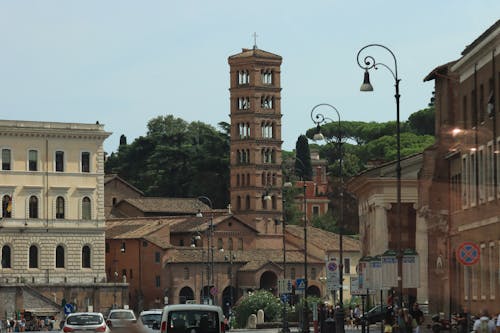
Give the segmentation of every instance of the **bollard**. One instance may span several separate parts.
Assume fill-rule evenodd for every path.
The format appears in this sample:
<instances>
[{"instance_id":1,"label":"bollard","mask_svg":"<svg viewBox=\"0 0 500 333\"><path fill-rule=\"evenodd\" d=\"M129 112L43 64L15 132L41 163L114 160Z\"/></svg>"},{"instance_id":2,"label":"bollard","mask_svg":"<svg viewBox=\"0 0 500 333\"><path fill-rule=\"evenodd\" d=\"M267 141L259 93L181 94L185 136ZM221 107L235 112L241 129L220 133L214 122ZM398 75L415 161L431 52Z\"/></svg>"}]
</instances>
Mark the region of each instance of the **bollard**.
<instances>
[{"instance_id":1,"label":"bollard","mask_svg":"<svg viewBox=\"0 0 500 333\"><path fill-rule=\"evenodd\" d=\"M335 320L332 318L327 318L325 321L325 333L335 333Z\"/></svg>"}]
</instances>

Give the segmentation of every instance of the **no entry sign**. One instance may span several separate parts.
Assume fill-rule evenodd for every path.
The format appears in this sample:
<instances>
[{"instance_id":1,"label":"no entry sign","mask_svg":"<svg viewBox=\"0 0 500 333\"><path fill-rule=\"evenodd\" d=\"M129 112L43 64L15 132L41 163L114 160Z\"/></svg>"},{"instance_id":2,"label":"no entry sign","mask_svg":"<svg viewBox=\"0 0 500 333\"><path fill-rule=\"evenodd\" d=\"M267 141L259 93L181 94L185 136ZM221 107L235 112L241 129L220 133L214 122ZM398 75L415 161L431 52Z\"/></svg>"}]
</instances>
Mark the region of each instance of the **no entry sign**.
<instances>
[{"instance_id":1,"label":"no entry sign","mask_svg":"<svg viewBox=\"0 0 500 333\"><path fill-rule=\"evenodd\" d=\"M479 246L474 243L470 242L464 242L459 245L459 246L456 251L456 257L458 261L462 264L466 266L470 266L475 264L479 261L480 255L480 250Z\"/></svg>"}]
</instances>

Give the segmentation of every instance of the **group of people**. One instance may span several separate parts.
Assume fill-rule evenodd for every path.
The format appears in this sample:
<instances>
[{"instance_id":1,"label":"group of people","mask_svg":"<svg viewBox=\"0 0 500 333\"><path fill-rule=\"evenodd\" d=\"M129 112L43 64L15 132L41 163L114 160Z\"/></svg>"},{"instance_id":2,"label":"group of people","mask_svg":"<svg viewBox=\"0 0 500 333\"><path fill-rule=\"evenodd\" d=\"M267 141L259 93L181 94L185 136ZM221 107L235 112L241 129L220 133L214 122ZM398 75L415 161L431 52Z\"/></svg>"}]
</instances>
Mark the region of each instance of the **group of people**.
<instances>
[{"instance_id":1,"label":"group of people","mask_svg":"<svg viewBox=\"0 0 500 333\"><path fill-rule=\"evenodd\" d=\"M500 332L500 313L495 317L490 316L489 311L485 309L482 309L478 317L474 321L470 321L473 323L472 330L475 333L491 333ZM462 327L461 331L467 333L468 330L463 330L463 321L461 327Z\"/></svg>"},{"instance_id":2,"label":"group of people","mask_svg":"<svg viewBox=\"0 0 500 333\"><path fill-rule=\"evenodd\" d=\"M421 327L423 324L425 319L424 314L419 307L418 303L414 303L410 309L403 307L397 308L392 312L388 311L384 320L384 333L421 333Z\"/></svg>"},{"instance_id":3,"label":"group of people","mask_svg":"<svg viewBox=\"0 0 500 333\"><path fill-rule=\"evenodd\" d=\"M4 320L0 320L0 331L8 333L18 332L33 331L49 331L53 330L54 326L54 318L44 317L46 318L34 318L30 321L26 321L26 318L19 319L15 319L11 318Z\"/></svg>"}]
</instances>

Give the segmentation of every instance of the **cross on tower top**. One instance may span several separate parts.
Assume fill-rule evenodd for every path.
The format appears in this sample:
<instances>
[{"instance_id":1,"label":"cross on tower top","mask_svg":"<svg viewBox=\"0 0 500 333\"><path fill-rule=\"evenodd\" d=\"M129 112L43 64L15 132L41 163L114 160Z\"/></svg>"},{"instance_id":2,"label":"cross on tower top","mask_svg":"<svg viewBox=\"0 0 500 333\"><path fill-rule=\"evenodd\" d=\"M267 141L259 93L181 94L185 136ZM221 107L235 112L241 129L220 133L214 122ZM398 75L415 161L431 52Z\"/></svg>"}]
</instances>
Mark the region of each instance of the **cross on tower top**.
<instances>
[{"instance_id":1,"label":"cross on tower top","mask_svg":"<svg viewBox=\"0 0 500 333\"><path fill-rule=\"evenodd\" d=\"M252 36L253 36L254 40L254 44L253 49L257 49L257 46L256 41L258 36L255 31Z\"/></svg>"}]
</instances>

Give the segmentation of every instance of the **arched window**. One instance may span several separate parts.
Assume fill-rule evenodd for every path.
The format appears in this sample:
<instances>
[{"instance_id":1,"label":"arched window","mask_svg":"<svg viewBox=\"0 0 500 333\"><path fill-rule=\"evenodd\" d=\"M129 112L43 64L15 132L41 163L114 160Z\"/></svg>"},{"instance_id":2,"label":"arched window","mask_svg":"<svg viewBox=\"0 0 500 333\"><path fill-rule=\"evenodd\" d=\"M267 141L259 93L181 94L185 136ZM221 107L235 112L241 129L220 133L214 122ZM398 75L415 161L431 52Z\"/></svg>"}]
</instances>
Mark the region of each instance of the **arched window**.
<instances>
[{"instance_id":1,"label":"arched window","mask_svg":"<svg viewBox=\"0 0 500 333\"><path fill-rule=\"evenodd\" d=\"M217 249L219 249L219 250L224 248L223 241L223 239L221 238L219 238L217 244Z\"/></svg>"},{"instance_id":2,"label":"arched window","mask_svg":"<svg viewBox=\"0 0 500 333\"><path fill-rule=\"evenodd\" d=\"M272 196L272 209L275 210L277 209L277 200L276 196Z\"/></svg>"},{"instance_id":3,"label":"arched window","mask_svg":"<svg viewBox=\"0 0 500 333\"><path fill-rule=\"evenodd\" d=\"M59 196L56 200L56 219L64 219L65 215L65 201L63 197Z\"/></svg>"},{"instance_id":4,"label":"arched window","mask_svg":"<svg viewBox=\"0 0 500 333\"><path fill-rule=\"evenodd\" d=\"M250 210L250 196L248 195L246 195L245 202L245 206L246 210Z\"/></svg>"},{"instance_id":5,"label":"arched window","mask_svg":"<svg viewBox=\"0 0 500 333\"><path fill-rule=\"evenodd\" d=\"M11 250L10 246L6 245L5 244L2 248L2 260L1 262L2 268L11 268Z\"/></svg>"},{"instance_id":6,"label":"arched window","mask_svg":"<svg viewBox=\"0 0 500 333\"><path fill-rule=\"evenodd\" d=\"M91 218L91 202L89 197L84 197L82 200L82 219L85 220L90 220Z\"/></svg>"},{"instance_id":7,"label":"arched window","mask_svg":"<svg viewBox=\"0 0 500 333\"><path fill-rule=\"evenodd\" d=\"M12 216L12 198L8 195L4 195L2 198L2 217L7 218L13 217Z\"/></svg>"},{"instance_id":8,"label":"arched window","mask_svg":"<svg viewBox=\"0 0 500 333\"><path fill-rule=\"evenodd\" d=\"M239 211L241 210L241 197L239 196L237 196L236 210Z\"/></svg>"},{"instance_id":9,"label":"arched window","mask_svg":"<svg viewBox=\"0 0 500 333\"><path fill-rule=\"evenodd\" d=\"M238 173L236 176L236 186L240 186L240 176Z\"/></svg>"},{"instance_id":10,"label":"arched window","mask_svg":"<svg viewBox=\"0 0 500 333\"><path fill-rule=\"evenodd\" d=\"M89 246L88 245L84 245L82 249L82 268L91 268L91 250Z\"/></svg>"},{"instance_id":11,"label":"arched window","mask_svg":"<svg viewBox=\"0 0 500 333\"><path fill-rule=\"evenodd\" d=\"M33 218L34 219L38 218L38 198L35 196L31 196L29 199L29 218Z\"/></svg>"},{"instance_id":12,"label":"arched window","mask_svg":"<svg viewBox=\"0 0 500 333\"><path fill-rule=\"evenodd\" d=\"M38 268L38 247L34 245L31 245L29 249L29 268Z\"/></svg>"},{"instance_id":13,"label":"arched window","mask_svg":"<svg viewBox=\"0 0 500 333\"><path fill-rule=\"evenodd\" d=\"M234 239L230 238L228 240L228 250L233 250L233 240Z\"/></svg>"},{"instance_id":14,"label":"arched window","mask_svg":"<svg viewBox=\"0 0 500 333\"><path fill-rule=\"evenodd\" d=\"M189 280L190 276L190 272L188 267L184 267L184 275L183 273L184 280Z\"/></svg>"},{"instance_id":15,"label":"arched window","mask_svg":"<svg viewBox=\"0 0 500 333\"><path fill-rule=\"evenodd\" d=\"M290 270L290 279L295 280L296 276L296 273L295 268L292 267Z\"/></svg>"},{"instance_id":16,"label":"arched window","mask_svg":"<svg viewBox=\"0 0 500 333\"><path fill-rule=\"evenodd\" d=\"M311 268L311 279L314 280L317 278L317 273L316 268L312 267L314 268Z\"/></svg>"},{"instance_id":17,"label":"arched window","mask_svg":"<svg viewBox=\"0 0 500 333\"><path fill-rule=\"evenodd\" d=\"M64 268L65 266L65 251L63 246L62 245L58 245L56 248L56 268Z\"/></svg>"}]
</instances>

